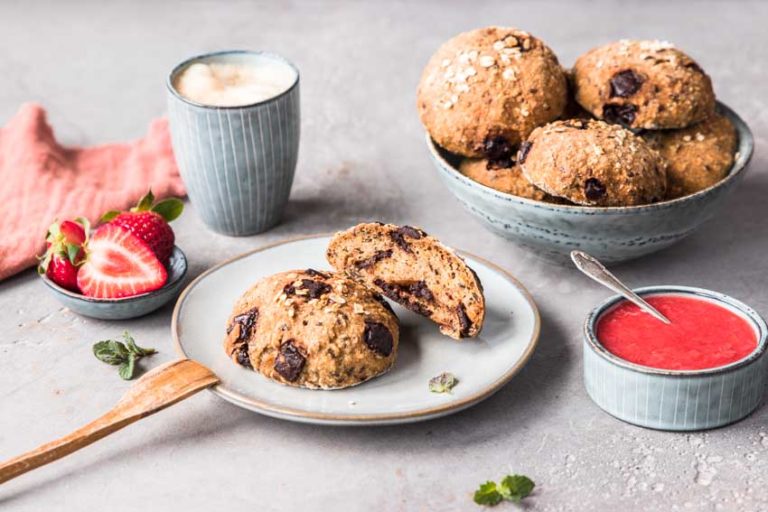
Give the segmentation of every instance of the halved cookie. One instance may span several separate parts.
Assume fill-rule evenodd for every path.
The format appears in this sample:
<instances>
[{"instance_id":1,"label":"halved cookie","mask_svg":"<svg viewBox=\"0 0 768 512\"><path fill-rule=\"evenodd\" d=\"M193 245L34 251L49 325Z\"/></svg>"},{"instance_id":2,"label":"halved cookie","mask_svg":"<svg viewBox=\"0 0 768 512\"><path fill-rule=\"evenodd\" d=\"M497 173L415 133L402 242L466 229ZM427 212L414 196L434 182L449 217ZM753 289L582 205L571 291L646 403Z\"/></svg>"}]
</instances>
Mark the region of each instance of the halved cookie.
<instances>
[{"instance_id":1,"label":"halved cookie","mask_svg":"<svg viewBox=\"0 0 768 512\"><path fill-rule=\"evenodd\" d=\"M485 314L485 306L482 286L474 271L454 252L418 228L377 223L363 223L336 234L328 245L327 259L335 269L346 272L349 276L413 311L429 318L439 325L441 332L453 338L474 337L481 331Z\"/></svg>"},{"instance_id":2,"label":"halved cookie","mask_svg":"<svg viewBox=\"0 0 768 512\"><path fill-rule=\"evenodd\" d=\"M395 362L399 338L399 323L389 305L382 297L356 282L337 274L309 269L283 272L262 279L242 295L236 304L228 322L224 346L227 354L238 364L254 370L275 381L292 386L320 389L339 389L359 384L388 371Z\"/></svg>"}]
</instances>

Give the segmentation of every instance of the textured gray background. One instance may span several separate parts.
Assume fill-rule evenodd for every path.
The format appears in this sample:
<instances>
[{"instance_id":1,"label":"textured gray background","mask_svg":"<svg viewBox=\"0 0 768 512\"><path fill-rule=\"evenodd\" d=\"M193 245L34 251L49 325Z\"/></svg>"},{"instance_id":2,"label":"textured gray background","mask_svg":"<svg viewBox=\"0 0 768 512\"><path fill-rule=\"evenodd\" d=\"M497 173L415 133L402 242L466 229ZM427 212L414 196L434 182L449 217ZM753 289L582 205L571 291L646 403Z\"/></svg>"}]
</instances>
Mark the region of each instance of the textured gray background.
<instances>
[{"instance_id":1,"label":"textured gray background","mask_svg":"<svg viewBox=\"0 0 768 512\"><path fill-rule=\"evenodd\" d=\"M284 237L342 228L365 218L417 224L451 244L485 256L515 273L535 296L544 318L540 346L525 369L493 398L461 414L431 422L402 427L347 429L303 426L266 418L232 406L205 392L57 463L0 487L0 509L11 511L68 510L410 510L477 510L470 496L477 483L512 470L530 475L539 485L526 507L535 510L768 510L768 406L736 425L706 433L676 434L650 431L623 424L595 408L581 384L580 326L588 310L607 295L569 268L552 267L482 229L441 186L428 158L414 106L414 92L422 65L440 43L459 31L489 24L510 24L526 29L548 42L566 65L594 45L624 37L668 38L691 53L712 76L718 96L743 116L755 132L758 151L748 176L723 214L687 240L666 252L617 268L632 285L672 283L706 287L731 294L768 314L768 272L766 226L768 179L763 149L768 133L766 46L766 3L706 2L450 2L438 0L426 3L287 2L278 4L177 2L65 3L2 2L0 11L0 123L9 118L24 100L42 101L62 141L86 145L135 138L143 133L150 118L164 113L164 74L179 60L196 52L231 47L271 49L292 59L302 71L303 138L295 188L284 224L266 234L237 240L205 232L192 207L176 225L179 245L188 253L193 275L225 258ZM0 458L10 457L71 430L109 408L127 387L113 370L90 356L90 343L129 328L140 342L160 348L151 365L173 358L169 330L171 307L137 321L107 323L76 317L51 298L31 271L0 284Z\"/></svg>"}]
</instances>

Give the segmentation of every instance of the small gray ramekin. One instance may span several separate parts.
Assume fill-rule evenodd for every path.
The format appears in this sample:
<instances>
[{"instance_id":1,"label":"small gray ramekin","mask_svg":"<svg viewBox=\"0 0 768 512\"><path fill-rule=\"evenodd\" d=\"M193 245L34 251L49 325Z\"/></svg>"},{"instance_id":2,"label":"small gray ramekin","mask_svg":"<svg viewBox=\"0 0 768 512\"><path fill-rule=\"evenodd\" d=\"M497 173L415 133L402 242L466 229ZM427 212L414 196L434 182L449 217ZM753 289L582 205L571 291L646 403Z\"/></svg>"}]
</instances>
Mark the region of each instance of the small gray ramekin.
<instances>
[{"instance_id":1,"label":"small gray ramekin","mask_svg":"<svg viewBox=\"0 0 768 512\"><path fill-rule=\"evenodd\" d=\"M692 431L720 427L742 419L756 409L763 397L768 379L768 328L764 319L751 308L743 303L723 294L703 289L681 286L653 286L635 290L640 296L669 295L681 295L709 301L736 313L753 326L758 342L754 351L743 359L722 367L690 371L657 369L631 363L612 354L597 339L596 328L602 316L625 299L618 296L612 297L595 308L586 319L584 330L584 382L588 394L597 405L610 414L626 422L649 428L673 431Z\"/></svg>"}]
</instances>

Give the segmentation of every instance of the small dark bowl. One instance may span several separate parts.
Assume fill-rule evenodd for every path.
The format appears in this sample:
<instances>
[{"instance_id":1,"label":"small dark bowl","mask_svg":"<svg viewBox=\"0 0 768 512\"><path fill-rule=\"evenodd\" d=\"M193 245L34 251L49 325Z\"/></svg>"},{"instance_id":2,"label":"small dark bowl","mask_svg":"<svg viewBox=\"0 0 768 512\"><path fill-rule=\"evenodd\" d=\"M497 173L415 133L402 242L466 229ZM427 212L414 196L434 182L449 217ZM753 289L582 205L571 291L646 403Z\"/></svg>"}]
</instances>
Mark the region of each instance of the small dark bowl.
<instances>
[{"instance_id":1,"label":"small dark bowl","mask_svg":"<svg viewBox=\"0 0 768 512\"><path fill-rule=\"evenodd\" d=\"M172 253L167 267L168 273L168 279L165 285L158 290L134 296L116 299L102 299L88 297L62 288L45 276L41 276L42 280L62 304L78 314L89 317L107 320L117 320L134 318L142 316L156 310L177 297L181 289L187 270L187 260L182 250L175 246Z\"/></svg>"}]
</instances>

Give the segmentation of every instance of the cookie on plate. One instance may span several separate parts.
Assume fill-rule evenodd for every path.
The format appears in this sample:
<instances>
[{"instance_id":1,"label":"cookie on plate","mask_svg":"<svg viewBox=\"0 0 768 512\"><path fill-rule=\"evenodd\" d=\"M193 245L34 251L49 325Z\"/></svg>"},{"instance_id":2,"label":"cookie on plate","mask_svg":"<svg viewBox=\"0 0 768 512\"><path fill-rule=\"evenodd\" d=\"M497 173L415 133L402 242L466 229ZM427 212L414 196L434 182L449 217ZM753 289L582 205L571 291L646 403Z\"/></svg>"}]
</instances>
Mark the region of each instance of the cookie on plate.
<instances>
[{"instance_id":1,"label":"cookie on plate","mask_svg":"<svg viewBox=\"0 0 768 512\"><path fill-rule=\"evenodd\" d=\"M617 125L612 125L601 121L574 119L565 121L558 121L536 129L522 146L517 158L527 179L537 187L552 195L566 199L577 204L596 206L629 206L654 202L666 197L666 169L664 160L640 137Z\"/></svg>"},{"instance_id":2,"label":"cookie on plate","mask_svg":"<svg viewBox=\"0 0 768 512\"><path fill-rule=\"evenodd\" d=\"M486 157L492 160L504 159L515 153L516 147L535 127L557 118L562 114L567 99L565 75L554 53L540 40L523 31L502 27L489 27L462 33L443 44L431 58L423 72L417 94L417 105L422 123L436 143L449 151L468 157Z\"/></svg>"},{"instance_id":3,"label":"cookie on plate","mask_svg":"<svg viewBox=\"0 0 768 512\"><path fill-rule=\"evenodd\" d=\"M576 99L585 109L598 118L632 128L655 129L683 128L705 119L714 113L715 97L710 78L693 59L667 42L648 40L621 40L591 50L577 59L573 69L573 75Z\"/></svg>"},{"instance_id":4,"label":"cookie on plate","mask_svg":"<svg viewBox=\"0 0 768 512\"><path fill-rule=\"evenodd\" d=\"M388 371L395 362L399 339L399 324L396 316L383 298L360 284L336 274L309 269L283 272L262 279L239 298L229 319L224 346L227 354L237 363L282 384L315 389L339 389L359 384Z\"/></svg>"},{"instance_id":5,"label":"cookie on plate","mask_svg":"<svg viewBox=\"0 0 768 512\"><path fill-rule=\"evenodd\" d=\"M459 170L462 174L483 185L504 193L512 194L516 196L540 201L560 203L560 199L547 194L530 183L523 174L519 165L513 163L511 167L502 167L494 166L488 159L465 159L460 163Z\"/></svg>"},{"instance_id":6,"label":"cookie on plate","mask_svg":"<svg viewBox=\"0 0 768 512\"><path fill-rule=\"evenodd\" d=\"M328 245L327 258L332 266L369 287L378 290L387 297L413 311L429 318L440 326L441 332L453 338L474 337L481 331L485 315L485 303L481 283L474 272L461 257L418 228L377 223L363 223L336 234Z\"/></svg>"},{"instance_id":7,"label":"cookie on plate","mask_svg":"<svg viewBox=\"0 0 768 512\"><path fill-rule=\"evenodd\" d=\"M737 142L736 129L728 118L720 114L716 114L709 118L688 128L677 130L649 131L643 133L642 137L667 160L668 198L675 198L694 193L717 183L727 175L733 165Z\"/></svg>"}]
</instances>

